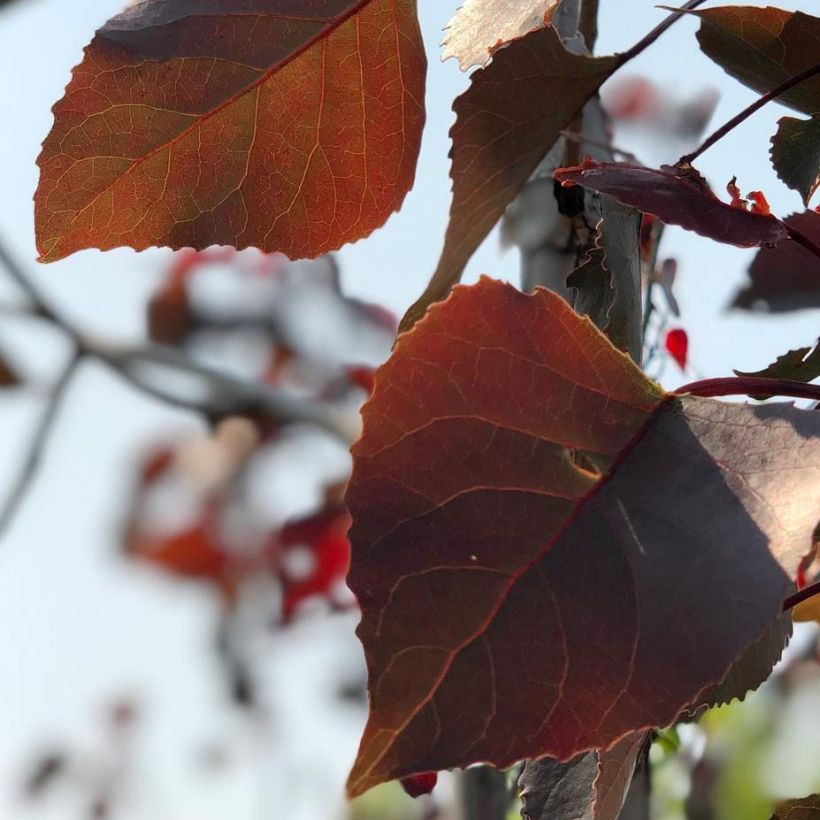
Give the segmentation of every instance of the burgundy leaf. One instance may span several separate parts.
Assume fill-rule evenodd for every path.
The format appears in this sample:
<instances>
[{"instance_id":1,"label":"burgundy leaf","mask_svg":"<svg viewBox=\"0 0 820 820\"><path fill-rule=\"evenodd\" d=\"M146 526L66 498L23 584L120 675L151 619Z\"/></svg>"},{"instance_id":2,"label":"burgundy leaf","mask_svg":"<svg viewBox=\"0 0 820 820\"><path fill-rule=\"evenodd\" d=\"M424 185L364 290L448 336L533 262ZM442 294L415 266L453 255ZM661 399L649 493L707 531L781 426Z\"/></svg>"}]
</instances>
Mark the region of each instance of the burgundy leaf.
<instances>
[{"instance_id":1,"label":"burgundy leaf","mask_svg":"<svg viewBox=\"0 0 820 820\"><path fill-rule=\"evenodd\" d=\"M735 296L731 306L749 310L759 310L778 312L820 307L820 258L794 241L789 241L772 248L761 248L749 269L750 283ZM816 245L820 245L820 215L814 211L807 211L786 217L785 225L797 230Z\"/></svg>"},{"instance_id":2,"label":"burgundy leaf","mask_svg":"<svg viewBox=\"0 0 820 820\"><path fill-rule=\"evenodd\" d=\"M599 163L588 159L581 166L556 170L555 178L565 185L577 184L607 194L645 213L653 214L666 223L679 226L720 242L746 247L775 245L788 238L788 231L776 217L733 207L718 198L696 170L666 166L658 170L624 163Z\"/></svg>"}]
</instances>

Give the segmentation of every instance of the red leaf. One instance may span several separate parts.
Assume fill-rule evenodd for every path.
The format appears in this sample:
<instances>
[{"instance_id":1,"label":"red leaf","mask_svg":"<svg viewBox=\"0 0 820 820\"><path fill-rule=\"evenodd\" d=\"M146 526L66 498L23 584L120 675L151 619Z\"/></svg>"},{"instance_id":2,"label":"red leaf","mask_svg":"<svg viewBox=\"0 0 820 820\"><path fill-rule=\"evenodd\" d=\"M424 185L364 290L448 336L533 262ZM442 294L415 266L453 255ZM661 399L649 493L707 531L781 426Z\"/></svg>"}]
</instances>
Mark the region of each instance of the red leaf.
<instances>
[{"instance_id":1,"label":"red leaf","mask_svg":"<svg viewBox=\"0 0 820 820\"><path fill-rule=\"evenodd\" d=\"M746 247L774 245L788 238L787 230L779 220L771 216L746 211L723 202L717 198L703 178L693 169L683 170L669 165L659 170L623 163L598 163L592 160L587 160L578 167L558 169L554 177L565 185L577 184L611 196L646 213L654 214L665 223L679 226L720 242Z\"/></svg>"},{"instance_id":2,"label":"red leaf","mask_svg":"<svg viewBox=\"0 0 820 820\"><path fill-rule=\"evenodd\" d=\"M427 772L402 778L400 782L404 790L410 797L415 798L430 794L436 786L438 779L438 772Z\"/></svg>"},{"instance_id":3,"label":"red leaf","mask_svg":"<svg viewBox=\"0 0 820 820\"><path fill-rule=\"evenodd\" d=\"M195 327L196 319L191 306L186 282L173 278L150 298L147 309L148 336L156 342L169 345L180 345L189 335Z\"/></svg>"},{"instance_id":4,"label":"red leaf","mask_svg":"<svg viewBox=\"0 0 820 820\"><path fill-rule=\"evenodd\" d=\"M287 524L276 538L273 550L283 587L283 617L286 622L291 620L302 603L313 597L333 598L334 586L343 584L350 562L350 546L347 536L351 518L345 507L334 506L319 513ZM314 562L304 575L297 576L288 569L287 554L299 549L307 550Z\"/></svg>"},{"instance_id":5,"label":"red leaf","mask_svg":"<svg viewBox=\"0 0 820 820\"><path fill-rule=\"evenodd\" d=\"M665 341L666 350L677 364L682 371L686 372L689 342L688 335L684 329L673 329L667 333Z\"/></svg>"},{"instance_id":6,"label":"red leaf","mask_svg":"<svg viewBox=\"0 0 820 820\"><path fill-rule=\"evenodd\" d=\"M687 397L665 396L593 326L549 290L524 295L509 286L483 278L477 286L458 288L410 332L399 337L390 360L378 372L374 396L363 408L364 433L354 448L354 468L347 496L354 522L350 532L353 554L348 582L363 611L358 633L367 655L371 712L348 788L353 796L385 780L484 761L503 769L519 760L547 755L564 760L589 749L608 748L625 734L667 724L719 683L722 697L735 697L760 681L745 670L728 680L728 671L776 622L817 522L820 415L787 404L755 407ZM612 465L604 477L589 470L588 464Z\"/></svg>"},{"instance_id":7,"label":"red leaf","mask_svg":"<svg viewBox=\"0 0 820 820\"><path fill-rule=\"evenodd\" d=\"M420 318L431 303L444 297L458 280L474 252L490 232L565 128L617 66L617 57L593 58L568 53L558 35L551 27L536 31L500 50L488 66L472 73L470 88L453 102L457 120L451 129L453 197L444 248L433 276L424 294L409 310L402 321L401 328L406 331Z\"/></svg>"},{"instance_id":8,"label":"red leaf","mask_svg":"<svg viewBox=\"0 0 820 820\"><path fill-rule=\"evenodd\" d=\"M353 366L346 369L347 376L351 382L364 390L368 395L372 394L374 386L374 381L375 369L361 366Z\"/></svg>"},{"instance_id":9,"label":"red leaf","mask_svg":"<svg viewBox=\"0 0 820 820\"><path fill-rule=\"evenodd\" d=\"M37 244L43 262L54 261L89 246L104 249L125 245L141 250L153 245L205 247L216 244L281 251L292 257L315 256L371 233L399 208L413 181L423 122L426 62L417 22L415 0L333 0L296 4L287 0L144 0L109 21L97 32L61 101L54 107L55 121L38 161L42 173L36 197Z\"/></svg>"}]
</instances>

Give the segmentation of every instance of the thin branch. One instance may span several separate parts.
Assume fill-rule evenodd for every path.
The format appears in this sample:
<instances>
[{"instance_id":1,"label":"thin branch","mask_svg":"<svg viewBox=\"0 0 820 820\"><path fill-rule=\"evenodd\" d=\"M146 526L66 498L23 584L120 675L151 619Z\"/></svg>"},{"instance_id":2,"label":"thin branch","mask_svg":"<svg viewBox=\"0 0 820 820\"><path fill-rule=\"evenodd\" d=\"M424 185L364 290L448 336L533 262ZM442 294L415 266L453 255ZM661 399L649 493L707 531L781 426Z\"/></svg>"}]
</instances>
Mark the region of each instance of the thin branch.
<instances>
[{"instance_id":1,"label":"thin branch","mask_svg":"<svg viewBox=\"0 0 820 820\"><path fill-rule=\"evenodd\" d=\"M717 378L698 381L681 387L674 391L676 395L690 395L702 397L719 397L735 395L745 395L758 398L786 397L811 400L820 400L820 385L806 384L789 380L754 377L739 377L737 378Z\"/></svg>"},{"instance_id":2,"label":"thin branch","mask_svg":"<svg viewBox=\"0 0 820 820\"><path fill-rule=\"evenodd\" d=\"M358 436L358 417L331 405L287 394L267 384L240 378L206 366L193 360L174 348L159 345L129 346L108 343L85 334L55 308L0 241L0 260L13 280L31 301L32 312L64 332L70 339L79 356L93 358L108 367L138 390L163 402L182 409L200 413L208 417L245 414L262 416L280 424L305 423L320 427L348 444ZM153 381L145 371L147 366L153 366L199 379L209 400L194 400L180 396Z\"/></svg>"},{"instance_id":3,"label":"thin branch","mask_svg":"<svg viewBox=\"0 0 820 820\"><path fill-rule=\"evenodd\" d=\"M751 116L771 101L775 100L794 87L811 78L820 74L820 63L792 77L761 97L745 109L725 123L711 134L695 151L682 157L677 164L681 165L690 164L702 154Z\"/></svg>"},{"instance_id":4,"label":"thin branch","mask_svg":"<svg viewBox=\"0 0 820 820\"><path fill-rule=\"evenodd\" d=\"M621 157L630 162L641 164L639 159L635 154L612 145L602 140L598 140L589 137L580 132L567 129L560 131L561 136L574 143L580 145L588 145L603 149Z\"/></svg>"},{"instance_id":5,"label":"thin branch","mask_svg":"<svg viewBox=\"0 0 820 820\"><path fill-rule=\"evenodd\" d=\"M63 405L69 387L83 358L80 353L75 352L62 371L58 379L50 390L46 400L45 409L32 437L26 457L16 480L0 511L0 538L6 533L35 477L52 432Z\"/></svg>"},{"instance_id":6,"label":"thin branch","mask_svg":"<svg viewBox=\"0 0 820 820\"><path fill-rule=\"evenodd\" d=\"M675 10L657 26L638 42L629 49L619 55L619 59L618 66L619 68L639 55L658 40L663 34L683 16L682 12L691 11L703 4L706 0L690 0L679 8Z\"/></svg>"},{"instance_id":7,"label":"thin branch","mask_svg":"<svg viewBox=\"0 0 820 820\"><path fill-rule=\"evenodd\" d=\"M820 580L808 586L786 599L783 604L782 611L786 612L792 609L798 605L816 596L820 595Z\"/></svg>"}]
</instances>

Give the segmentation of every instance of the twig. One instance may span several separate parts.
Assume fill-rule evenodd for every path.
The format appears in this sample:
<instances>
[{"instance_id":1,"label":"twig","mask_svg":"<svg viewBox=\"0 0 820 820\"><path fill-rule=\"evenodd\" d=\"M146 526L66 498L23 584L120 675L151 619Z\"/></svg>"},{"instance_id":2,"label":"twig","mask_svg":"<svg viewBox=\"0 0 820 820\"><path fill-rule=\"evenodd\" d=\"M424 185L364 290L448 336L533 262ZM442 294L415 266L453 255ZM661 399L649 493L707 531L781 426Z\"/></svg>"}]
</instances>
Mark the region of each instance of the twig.
<instances>
[{"instance_id":1,"label":"twig","mask_svg":"<svg viewBox=\"0 0 820 820\"><path fill-rule=\"evenodd\" d=\"M200 364L173 348L160 345L130 346L111 344L85 334L55 308L0 241L0 260L13 280L31 301L34 314L41 317L65 333L73 343L78 355L95 359L108 367L138 390L159 400L179 408L200 413L208 417L243 414L260 415L280 424L305 423L320 427L348 444L358 435L358 418L333 406L284 393L267 384L243 379ZM145 370L146 364L200 379L209 401L188 399L152 382Z\"/></svg>"},{"instance_id":2,"label":"twig","mask_svg":"<svg viewBox=\"0 0 820 820\"><path fill-rule=\"evenodd\" d=\"M69 387L83 358L82 354L75 352L62 371L58 379L49 392L43 414L36 428L21 470L9 494L0 511L0 538L5 534L12 522L37 472L54 426L64 402Z\"/></svg>"},{"instance_id":3,"label":"twig","mask_svg":"<svg viewBox=\"0 0 820 820\"><path fill-rule=\"evenodd\" d=\"M711 134L695 151L680 158L678 164L682 166L691 163L735 128L768 103L781 96L792 88L811 78L820 74L820 63L792 77L761 97L745 109L725 123Z\"/></svg>"},{"instance_id":4,"label":"twig","mask_svg":"<svg viewBox=\"0 0 820 820\"><path fill-rule=\"evenodd\" d=\"M786 612L800 604L816 596L820 595L820 580L806 587L785 600L782 607L782 611Z\"/></svg>"},{"instance_id":5,"label":"twig","mask_svg":"<svg viewBox=\"0 0 820 820\"><path fill-rule=\"evenodd\" d=\"M565 129L560 132L563 137L572 142L579 145L588 145L600 148L622 157L627 161L640 164L640 160L632 153L628 151L620 149L601 140L596 140L576 131Z\"/></svg>"},{"instance_id":6,"label":"twig","mask_svg":"<svg viewBox=\"0 0 820 820\"><path fill-rule=\"evenodd\" d=\"M691 11L703 4L707 0L690 0L679 8L675 10L666 18L632 47L619 55L618 62L619 68L639 55L658 40L663 34L683 16L682 12Z\"/></svg>"},{"instance_id":7,"label":"twig","mask_svg":"<svg viewBox=\"0 0 820 820\"><path fill-rule=\"evenodd\" d=\"M718 397L736 395L771 398L776 397L786 397L813 400L820 400L820 385L806 384L789 380L753 377L702 379L701 380L681 387L674 391L677 395L690 395L702 397Z\"/></svg>"}]
</instances>

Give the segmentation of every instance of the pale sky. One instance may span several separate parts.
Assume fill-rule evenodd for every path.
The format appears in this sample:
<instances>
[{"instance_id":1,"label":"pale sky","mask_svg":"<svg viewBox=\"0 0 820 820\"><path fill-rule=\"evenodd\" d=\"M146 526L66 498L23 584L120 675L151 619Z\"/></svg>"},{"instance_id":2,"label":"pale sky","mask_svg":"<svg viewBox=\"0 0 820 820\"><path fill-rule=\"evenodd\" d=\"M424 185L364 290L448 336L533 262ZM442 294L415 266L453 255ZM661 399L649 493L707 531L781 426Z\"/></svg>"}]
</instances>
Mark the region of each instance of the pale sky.
<instances>
[{"instance_id":1,"label":"pale sky","mask_svg":"<svg viewBox=\"0 0 820 820\"><path fill-rule=\"evenodd\" d=\"M0 546L0 638L6 663L0 682L0 817L69 819L82 816L82 806L61 802L34 813L18 802L20 772L41 743L66 739L93 748L95 722L105 698L133 691L145 701L148 715L138 759L135 798L121 820L256 820L266 817L293 820L325 820L333 816L325 801L338 795L361 728L361 715L318 706L325 694L324 668L358 656L351 619L307 624L269 649L271 690L277 721L275 739L262 746L223 707L223 695L208 644L217 608L207 594L120 563L113 551L134 456L163 431L195 427L193 420L140 397L94 368L88 368L76 385L37 482L14 527ZM39 282L84 326L109 335L134 338L142 334L144 305L165 258L163 252L85 252L44 268L35 264L32 196L37 182L36 155L51 122L51 112L94 29L121 9L122 0L21 0L0 16L0 111L4 112L0 143L0 234L36 274ZM451 100L467 83L454 61L439 63L437 45L456 0L420 0L422 22L430 59L428 122L416 186L403 209L382 231L340 253L346 288L401 312L422 290L440 251L449 205L448 138ZM681 323L690 333L695 376L730 375L732 368L758 369L789 348L811 344L820 332L820 310L772 318L723 313L753 254L670 229L662 253L678 257ZM735 174L744 190L763 189L777 214L801 208L799 197L777 180L768 163L768 141L783 110L772 104L697 163L718 191ZM723 95L712 124L722 122L754 97L700 54L693 36L695 22L685 19L628 70L644 71L682 95L715 85ZM653 0L603 0L599 53L627 48L662 17ZM33 380L42 383L59 368L60 339L45 330L29 331L7 320L0 330L2 349L26 350L21 362L36 364ZM13 474L38 402L37 387L0 401L5 457L0 465L0 483ZM236 765L227 776L206 777L191 764L191 749L225 736L246 738ZM468 279L483 273L515 279L517 254L499 254L494 234L469 264ZM804 0L777 4L810 11L817 3ZM668 367L669 387L683 381ZM272 800L278 810L264 813Z\"/></svg>"}]
</instances>

